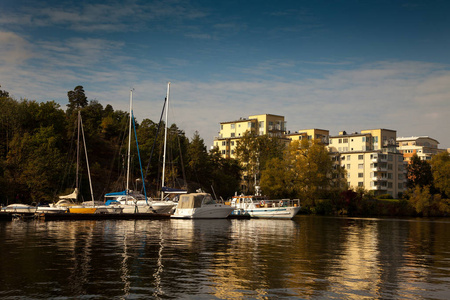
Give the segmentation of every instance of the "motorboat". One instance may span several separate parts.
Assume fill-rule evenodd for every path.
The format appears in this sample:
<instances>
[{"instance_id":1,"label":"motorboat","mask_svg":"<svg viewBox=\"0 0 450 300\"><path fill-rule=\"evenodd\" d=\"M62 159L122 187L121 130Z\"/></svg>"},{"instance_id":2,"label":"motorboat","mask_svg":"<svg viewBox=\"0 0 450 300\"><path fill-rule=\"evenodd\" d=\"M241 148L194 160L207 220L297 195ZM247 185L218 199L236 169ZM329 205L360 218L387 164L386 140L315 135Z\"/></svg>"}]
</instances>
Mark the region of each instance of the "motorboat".
<instances>
[{"instance_id":1,"label":"motorboat","mask_svg":"<svg viewBox=\"0 0 450 300\"><path fill-rule=\"evenodd\" d=\"M170 216L173 218L200 219L200 218L207 219L221 219L226 218L230 215L234 208L229 205L222 204L215 201L209 193L192 193L188 194L184 194L179 196L178 204L173 215Z\"/></svg>"},{"instance_id":2,"label":"motorboat","mask_svg":"<svg viewBox=\"0 0 450 300\"><path fill-rule=\"evenodd\" d=\"M233 196L230 202L231 207L234 209L231 216L244 215L254 218L262 218L285 219L291 219L300 211L300 200L298 199L290 200L292 199L269 200L267 197L259 195L242 195L238 196Z\"/></svg>"},{"instance_id":3,"label":"motorboat","mask_svg":"<svg viewBox=\"0 0 450 300\"><path fill-rule=\"evenodd\" d=\"M35 206L30 205L26 204L16 203L15 204L11 204L4 207L2 209L3 212L19 214L34 214L36 211L37 207Z\"/></svg>"}]
</instances>

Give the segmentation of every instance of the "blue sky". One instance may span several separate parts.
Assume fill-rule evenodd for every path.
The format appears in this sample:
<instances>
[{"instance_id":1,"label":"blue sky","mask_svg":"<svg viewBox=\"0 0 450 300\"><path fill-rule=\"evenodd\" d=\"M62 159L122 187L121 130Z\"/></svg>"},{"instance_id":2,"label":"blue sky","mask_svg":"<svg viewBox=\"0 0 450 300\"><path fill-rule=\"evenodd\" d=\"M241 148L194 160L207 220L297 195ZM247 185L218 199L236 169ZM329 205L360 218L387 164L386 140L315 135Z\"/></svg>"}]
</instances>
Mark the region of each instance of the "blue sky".
<instances>
[{"instance_id":1,"label":"blue sky","mask_svg":"<svg viewBox=\"0 0 450 300\"><path fill-rule=\"evenodd\" d=\"M210 147L219 130L221 121L230 121L251 115L269 113L283 115L291 132L301 129L314 128L328 129L333 136L344 130L350 132L378 128L397 129L397 136L429 136L438 140L441 148L450 148L450 17L450 1L393 0L303 1L233 1L178 0L164 1L50 1L4 0L0 3L0 85L15 98L42 101L55 100L65 108L67 102L67 92L82 84L89 100L96 100L105 105L112 104L115 109L128 110L129 89L134 88L134 110L138 121L147 118L158 121L166 91L167 81L171 82L171 101L170 120L184 130L190 139L196 130Z\"/></svg>"}]
</instances>

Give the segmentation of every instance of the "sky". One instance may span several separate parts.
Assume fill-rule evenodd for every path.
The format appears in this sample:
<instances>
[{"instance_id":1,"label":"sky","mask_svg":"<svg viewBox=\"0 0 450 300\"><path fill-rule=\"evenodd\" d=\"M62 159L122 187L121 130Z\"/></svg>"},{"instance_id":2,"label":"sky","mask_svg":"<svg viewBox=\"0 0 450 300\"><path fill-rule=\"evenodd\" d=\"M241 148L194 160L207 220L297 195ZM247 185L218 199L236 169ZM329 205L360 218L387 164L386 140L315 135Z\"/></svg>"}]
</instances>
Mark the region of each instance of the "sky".
<instances>
[{"instance_id":1,"label":"sky","mask_svg":"<svg viewBox=\"0 0 450 300\"><path fill-rule=\"evenodd\" d=\"M68 102L67 92L82 85L88 100L96 100L104 106L110 104L117 110L128 111L130 89L134 89L133 96L134 114L139 122L146 118L158 122L166 93L167 83L171 81L169 123L175 123L191 139L197 130L209 148L220 131L220 122L232 121L258 114L284 115L290 133L303 129L317 128L329 130L331 135L337 135L339 131L356 132L367 129L385 128L397 131L397 137L428 136L440 141L439 148L450 148L450 0L292 0L241 0L237 1L175 0L68 1L64 0L1 0L0 5L0 86L17 100L56 101L65 109Z\"/></svg>"}]
</instances>

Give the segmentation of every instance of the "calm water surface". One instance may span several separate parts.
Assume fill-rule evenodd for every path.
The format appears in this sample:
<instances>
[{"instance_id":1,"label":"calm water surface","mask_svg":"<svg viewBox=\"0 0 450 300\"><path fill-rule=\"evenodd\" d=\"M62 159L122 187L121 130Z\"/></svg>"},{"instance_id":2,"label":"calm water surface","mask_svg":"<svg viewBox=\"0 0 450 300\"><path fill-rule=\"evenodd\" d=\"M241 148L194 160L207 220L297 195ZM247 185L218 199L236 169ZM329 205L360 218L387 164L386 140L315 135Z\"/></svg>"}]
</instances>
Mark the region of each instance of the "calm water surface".
<instances>
[{"instance_id":1,"label":"calm water surface","mask_svg":"<svg viewBox=\"0 0 450 300\"><path fill-rule=\"evenodd\" d=\"M194 299L309 299L313 298L358 299L450 299L450 219L369 219L298 216L293 220L182 220L96 221L27 221L0 222L0 299L171 299L175 298Z\"/></svg>"}]
</instances>

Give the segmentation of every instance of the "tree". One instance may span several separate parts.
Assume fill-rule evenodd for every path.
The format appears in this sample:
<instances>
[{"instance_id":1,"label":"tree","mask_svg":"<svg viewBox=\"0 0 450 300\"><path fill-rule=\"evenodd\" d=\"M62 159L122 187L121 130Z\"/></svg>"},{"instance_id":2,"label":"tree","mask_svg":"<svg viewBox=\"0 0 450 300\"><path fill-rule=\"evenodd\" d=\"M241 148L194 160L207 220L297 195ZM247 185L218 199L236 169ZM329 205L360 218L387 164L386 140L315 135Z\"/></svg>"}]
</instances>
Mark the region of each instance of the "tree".
<instances>
[{"instance_id":1,"label":"tree","mask_svg":"<svg viewBox=\"0 0 450 300\"><path fill-rule=\"evenodd\" d=\"M244 171L244 178L246 182L248 193L254 193L255 189L255 182L260 178L260 173L268 167L268 162L275 158L280 158L283 156L283 152L285 148L285 144L277 137L271 137L268 135L256 135L256 133L247 131L242 138L238 140L235 150L237 159Z\"/></svg>"},{"instance_id":2,"label":"tree","mask_svg":"<svg viewBox=\"0 0 450 300\"><path fill-rule=\"evenodd\" d=\"M20 193L29 197L28 199L38 202L42 200L48 200L56 191L60 183L60 179L64 169L62 155L57 146L59 141L54 131L53 126L48 127L41 127L33 134L25 133L22 135L16 133L11 143L11 148L7 156L5 175L8 179L10 185L16 193Z\"/></svg>"},{"instance_id":3,"label":"tree","mask_svg":"<svg viewBox=\"0 0 450 300\"><path fill-rule=\"evenodd\" d=\"M197 130L194 134L194 136L190 142L187 149L187 174L191 180L196 182L204 189L210 187L211 183L211 170L209 158L206 147L203 140L200 136Z\"/></svg>"},{"instance_id":4,"label":"tree","mask_svg":"<svg viewBox=\"0 0 450 300\"><path fill-rule=\"evenodd\" d=\"M68 91L67 95L68 95L69 104L67 104L68 108L67 112L68 111L69 115L75 110L86 107L88 105L88 101L86 95L85 97L85 92L82 86L76 86L73 91Z\"/></svg>"},{"instance_id":5,"label":"tree","mask_svg":"<svg viewBox=\"0 0 450 300\"><path fill-rule=\"evenodd\" d=\"M9 92L5 91L7 90L1 90L0 88L0 98L8 98L9 96ZM1 84L0 87L1 89Z\"/></svg>"},{"instance_id":6,"label":"tree","mask_svg":"<svg viewBox=\"0 0 450 300\"><path fill-rule=\"evenodd\" d=\"M433 156L431 162L431 166L432 174L434 182L434 186L439 189L442 194L447 197L450 197L450 154L447 152L443 152Z\"/></svg>"},{"instance_id":7,"label":"tree","mask_svg":"<svg viewBox=\"0 0 450 300\"><path fill-rule=\"evenodd\" d=\"M277 196L297 197L306 200L306 204L314 206L316 200L327 196L332 189L335 170L333 168L332 160L325 146L317 141L302 140L301 143L298 141L292 142L286 150L282 159L278 158L272 159L266 168L262 175L261 184L263 191L272 197Z\"/></svg>"},{"instance_id":8,"label":"tree","mask_svg":"<svg viewBox=\"0 0 450 300\"><path fill-rule=\"evenodd\" d=\"M407 184L408 188L413 188L417 186L423 187L428 185L432 187L433 181L433 176L431 170L431 165L427 162L422 160L415 154L414 154L409 165L407 166L408 178Z\"/></svg>"}]
</instances>

